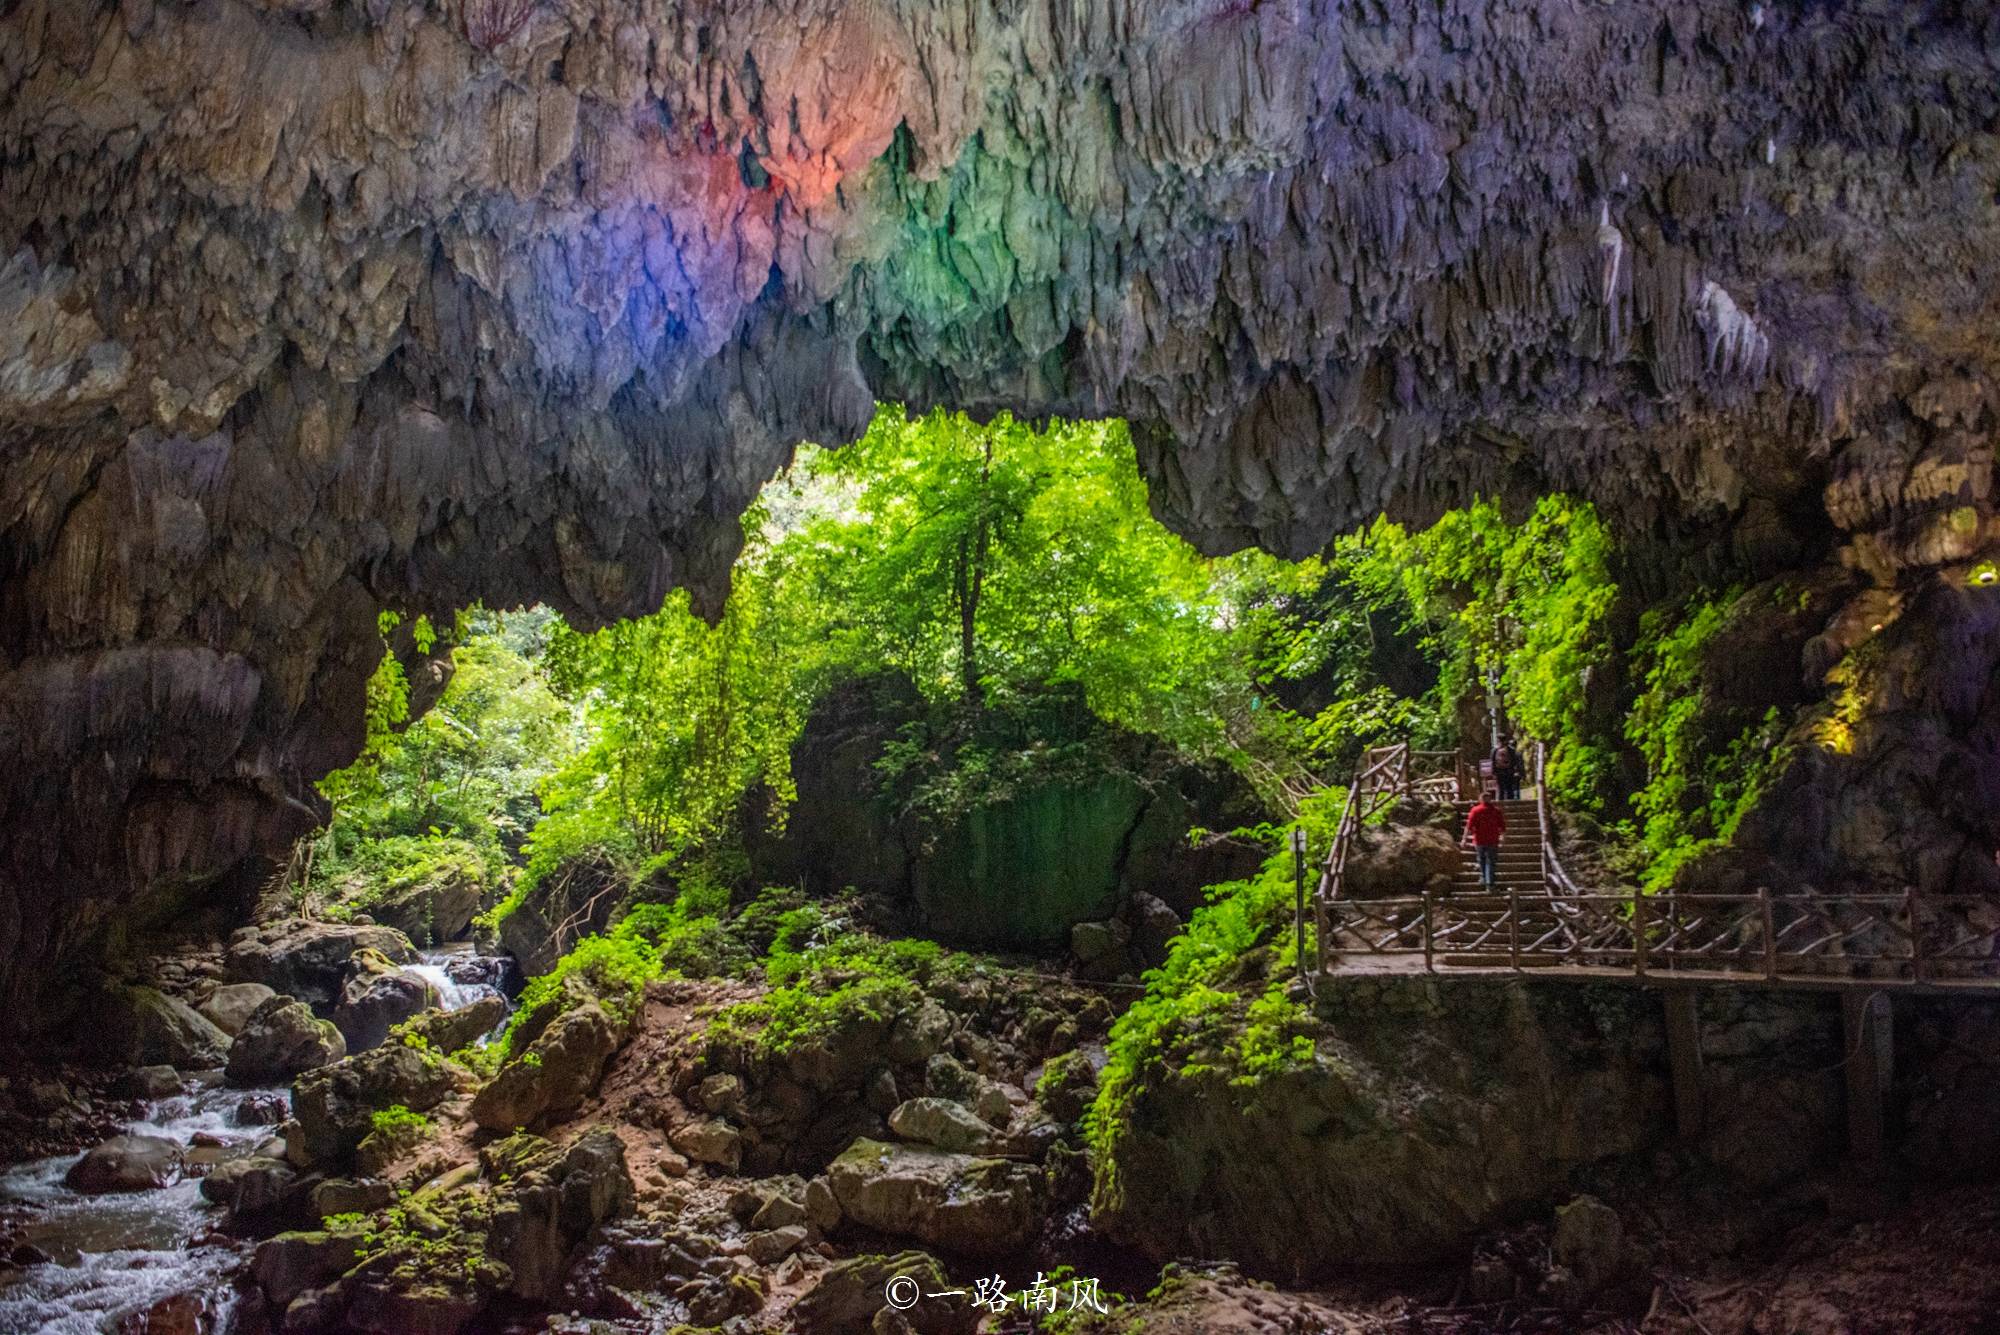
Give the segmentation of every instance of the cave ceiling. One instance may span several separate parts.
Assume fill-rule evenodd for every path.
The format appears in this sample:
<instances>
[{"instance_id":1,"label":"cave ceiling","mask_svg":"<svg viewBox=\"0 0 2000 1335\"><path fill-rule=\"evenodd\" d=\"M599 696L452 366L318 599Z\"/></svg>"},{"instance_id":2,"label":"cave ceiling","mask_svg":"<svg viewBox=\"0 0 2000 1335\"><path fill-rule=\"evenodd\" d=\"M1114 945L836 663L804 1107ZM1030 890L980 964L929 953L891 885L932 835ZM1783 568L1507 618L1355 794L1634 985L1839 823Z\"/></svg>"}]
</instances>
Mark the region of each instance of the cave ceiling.
<instances>
[{"instance_id":1,"label":"cave ceiling","mask_svg":"<svg viewBox=\"0 0 2000 1335\"><path fill-rule=\"evenodd\" d=\"M742 510L801 440L853 439L876 403L1130 419L1157 513L1204 548L1306 553L1379 512L1420 517L1472 494L1581 493L1633 535L1693 535L1740 561L1822 560L1835 548L1882 585L1949 570L1989 546L2000 260L2000 16L1987 4L1259 0L736 0L0 0L0 755L0 953L48 960L140 890L199 882L280 846L316 816L311 781L354 754L379 613L544 600L588 622L652 609L677 585L712 609L724 592Z\"/></svg>"}]
</instances>

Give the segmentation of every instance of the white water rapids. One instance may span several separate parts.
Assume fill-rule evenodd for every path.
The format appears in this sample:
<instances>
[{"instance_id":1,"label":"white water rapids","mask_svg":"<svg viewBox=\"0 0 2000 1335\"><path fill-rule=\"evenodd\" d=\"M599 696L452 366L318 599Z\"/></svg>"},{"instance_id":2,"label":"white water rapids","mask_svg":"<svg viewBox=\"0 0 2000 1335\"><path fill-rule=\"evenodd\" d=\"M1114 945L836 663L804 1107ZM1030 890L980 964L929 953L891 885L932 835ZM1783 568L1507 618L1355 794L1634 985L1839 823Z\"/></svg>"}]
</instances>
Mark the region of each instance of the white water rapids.
<instances>
[{"instance_id":1,"label":"white water rapids","mask_svg":"<svg viewBox=\"0 0 2000 1335\"><path fill-rule=\"evenodd\" d=\"M162 1189L88 1196L63 1186L64 1175L83 1156L73 1154L25 1162L0 1170L0 1217L20 1241L39 1249L51 1260L14 1269L0 1261L0 1335L98 1335L178 1294L192 1294L202 1309L204 1330L224 1335L231 1330L237 1298L232 1278L246 1258L248 1246L213 1233L225 1213L201 1197L199 1178L190 1174ZM241 1157L278 1132L275 1126L238 1124L235 1111L248 1097L275 1095L289 1103L289 1091L197 1087L191 1079L185 1093L148 1103L124 1132L166 1138L211 1161ZM497 995L498 963L461 949L425 952L420 963L406 967L435 986L445 1010L459 1009L486 995ZM223 1143L194 1148L198 1132Z\"/></svg>"}]
</instances>

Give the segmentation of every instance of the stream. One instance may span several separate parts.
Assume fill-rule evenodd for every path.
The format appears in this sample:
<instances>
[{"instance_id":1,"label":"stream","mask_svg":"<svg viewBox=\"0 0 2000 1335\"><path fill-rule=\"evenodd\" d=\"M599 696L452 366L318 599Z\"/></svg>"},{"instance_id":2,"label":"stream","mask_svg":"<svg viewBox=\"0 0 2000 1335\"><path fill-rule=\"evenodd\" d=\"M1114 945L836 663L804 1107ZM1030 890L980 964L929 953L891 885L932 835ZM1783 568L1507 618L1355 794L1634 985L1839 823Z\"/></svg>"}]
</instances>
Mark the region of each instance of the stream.
<instances>
[{"instance_id":1,"label":"stream","mask_svg":"<svg viewBox=\"0 0 2000 1335\"><path fill-rule=\"evenodd\" d=\"M188 1078L180 1094L143 1103L141 1115L121 1128L124 1133L160 1137L180 1144L189 1156L189 1171L163 1189L90 1195L65 1187L64 1176L83 1155L71 1154L18 1163L0 1170L0 1229L50 1259L16 1267L0 1256L0 1335L87 1335L147 1328L143 1314L165 1300L185 1295L166 1328L224 1334L232 1329L237 1297L231 1278L247 1259L251 1244L217 1232L225 1213L200 1195L200 1177L216 1164L248 1155L278 1131L277 1126L239 1122L236 1111L246 1100L276 1097L289 1108L289 1089L238 1089L221 1086L219 1071ZM420 963L405 967L434 984L447 1011L461 1008L486 995L499 994L512 960L476 955L468 944L424 952Z\"/></svg>"}]
</instances>

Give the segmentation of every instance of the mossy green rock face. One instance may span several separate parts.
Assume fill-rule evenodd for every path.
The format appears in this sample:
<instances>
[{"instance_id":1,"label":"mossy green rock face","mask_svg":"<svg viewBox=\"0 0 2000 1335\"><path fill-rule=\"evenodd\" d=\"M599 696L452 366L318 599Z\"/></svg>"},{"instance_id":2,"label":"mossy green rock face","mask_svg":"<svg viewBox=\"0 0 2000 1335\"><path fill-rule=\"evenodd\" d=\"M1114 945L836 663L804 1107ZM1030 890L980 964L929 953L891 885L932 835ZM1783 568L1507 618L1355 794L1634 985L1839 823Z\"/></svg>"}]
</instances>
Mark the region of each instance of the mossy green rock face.
<instances>
[{"instance_id":1,"label":"mossy green rock face","mask_svg":"<svg viewBox=\"0 0 2000 1335\"><path fill-rule=\"evenodd\" d=\"M1836 1155L1842 1139L1839 1008L1826 996L1717 988L1702 992L1705 1118L1700 1136L1676 1140L1664 1016L1656 994L1615 982L1536 982L1491 976L1334 974L1319 981L1311 1059L1262 1076L1243 1062L1241 1022L1214 1012L1191 1018L1149 1051L1126 1098L1101 1096L1093 1112L1107 1118L1094 1148L1093 1227L1154 1257L1225 1254L1251 1272L1277 1278L1323 1276L1345 1264L1400 1264L1462 1256L1467 1239L1529 1209L1564 1199L1591 1176L1650 1170L1653 1153L1670 1145L1751 1191L1793 1186Z\"/></svg>"},{"instance_id":2,"label":"mossy green rock face","mask_svg":"<svg viewBox=\"0 0 2000 1335\"><path fill-rule=\"evenodd\" d=\"M939 837L935 853L916 867L915 894L926 933L951 942L994 947L1046 947L1066 944L1073 924L1109 916L1117 907L1121 868L1128 838L1146 805L1146 792L1132 778L1112 773L1087 784L1051 785L969 811L952 831Z\"/></svg>"}]
</instances>

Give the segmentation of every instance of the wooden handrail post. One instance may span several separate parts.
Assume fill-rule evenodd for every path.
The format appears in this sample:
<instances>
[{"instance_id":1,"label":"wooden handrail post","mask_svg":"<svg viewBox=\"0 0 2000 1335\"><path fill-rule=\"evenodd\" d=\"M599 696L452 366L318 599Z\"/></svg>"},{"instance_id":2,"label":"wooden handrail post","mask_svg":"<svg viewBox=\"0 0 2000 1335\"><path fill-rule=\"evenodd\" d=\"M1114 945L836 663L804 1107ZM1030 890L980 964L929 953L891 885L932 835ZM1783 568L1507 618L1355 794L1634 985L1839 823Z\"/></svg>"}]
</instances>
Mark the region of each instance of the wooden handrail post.
<instances>
[{"instance_id":1,"label":"wooden handrail post","mask_svg":"<svg viewBox=\"0 0 2000 1335\"><path fill-rule=\"evenodd\" d=\"M1634 944L1634 965L1636 974L1643 976L1647 973L1646 911L1646 897L1643 891L1635 891L1631 921Z\"/></svg>"},{"instance_id":2,"label":"wooden handrail post","mask_svg":"<svg viewBox=\"0 0 2000 1335\"><path fill-rule=\"evenodd\" d=\"M1510 886L1508 891L1509 907L1510 951L1511 964L1514 971L1518 973L1521 969L1520 914L1519 888Z\"/></svg>"},{"instance_id":3,"label":"wooden handrail post","mask_svg":"<svg viewBox=\"0 0 2000 1335\"><path fill-rule=\"evenodd\" d=\"M1760 886L1758 891L1759 905L1764 942L1764 972L1767 980L1774 980L1778 977L1777 947L1773 909L1769 887Z\"/></svg>"},{"instance_id":4,"label":"wooden handrail post","mask_svg":"<svg viewBox=\"0 0 2000 1335\"><path fill-rule=\"evenodd\" d=\"M1314 906L1316 959L1319 974L1323 976L1328 972L1327 954L1328 950L1329 922L1324 901L1315 895Z\"/></svg>"},{"instance_id":5,"label":"wooden handrail post","mask_svg":"<svg viewBox=\"0 0 2000 1335\"><path fill-rule=\"evenodd\" d=\"M1295 960L1298 976L1310 993L1313 985L1308 975L1305 951L1305 892L1304 887L1306 856L1306 838L1303 828L1294 828L1290 833L1290 842L1293 854L1295 889Z\"/></svg>"},{"instance_id":6,"label":"wooden handrail post","mask_svg":"<svg viewBox=\"0 0 2000 1335\"><path fill-rule=\"evenodd\" d=\"M1927 981L1929 973L1926 959L1920 909L1920 898L1918 888L1913 885L1906 889L1907 909L1911 941L1911 954L1913 979L1917 982Z\"/></svg>"},{"instance_id":7,"label":"wooden handrail post","mask_svg":"<svg viewBox=\"0 0 2000 1335\"><path fill-rule=\"evenodd\" d=\"M1423 893L1422 933L1425 968L1427 972L1434 972L1434 930L1433 913L1434 893L1427 888Z\"/></svg>"}]
</instances>

